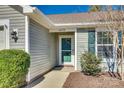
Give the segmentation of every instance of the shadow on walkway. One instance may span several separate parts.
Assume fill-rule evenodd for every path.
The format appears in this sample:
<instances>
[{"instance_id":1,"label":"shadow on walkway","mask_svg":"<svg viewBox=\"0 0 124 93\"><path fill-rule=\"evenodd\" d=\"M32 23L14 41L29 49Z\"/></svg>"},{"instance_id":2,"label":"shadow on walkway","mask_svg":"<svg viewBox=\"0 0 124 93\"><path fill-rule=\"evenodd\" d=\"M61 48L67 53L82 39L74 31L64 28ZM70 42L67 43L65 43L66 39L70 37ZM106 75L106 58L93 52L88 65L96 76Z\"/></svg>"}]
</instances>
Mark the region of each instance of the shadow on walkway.
<instances>
[{"instance_id":1,"label":"shadow on walkway","mask_svg":"<svg viewBox=\"0 0 124 93\"><path fill-rule=\"evenodd\" d=\"M25 88L31 88L43 81L45 78L43 75L42 77L40 77L28 84Z\"/></svg>"}]
</instances>

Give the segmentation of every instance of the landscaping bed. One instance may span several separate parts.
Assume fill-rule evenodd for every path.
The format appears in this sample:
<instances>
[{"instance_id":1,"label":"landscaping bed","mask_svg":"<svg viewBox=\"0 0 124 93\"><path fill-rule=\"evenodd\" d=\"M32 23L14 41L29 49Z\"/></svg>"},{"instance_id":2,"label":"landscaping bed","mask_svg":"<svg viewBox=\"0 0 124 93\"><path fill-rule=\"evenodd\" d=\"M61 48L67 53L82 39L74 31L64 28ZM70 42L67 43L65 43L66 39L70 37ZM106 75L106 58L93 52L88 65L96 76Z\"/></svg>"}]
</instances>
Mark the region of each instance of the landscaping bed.
<instances>
[{"instance_id":1,"label":"landscaping bed","mask_svg":"<svg viewBox=\"0 0 124 93\"><path fill-rule=\"evenodd\" d=\"M112 77L111 76L108 72L107 74L107 72L102 74L98 76L91 76L85 75L81 72L74 72L70 73L70 74L66 80L63 86L65 88L124 88L124 81L119 80L118 78Z\"/></svg>"}]
</instances>

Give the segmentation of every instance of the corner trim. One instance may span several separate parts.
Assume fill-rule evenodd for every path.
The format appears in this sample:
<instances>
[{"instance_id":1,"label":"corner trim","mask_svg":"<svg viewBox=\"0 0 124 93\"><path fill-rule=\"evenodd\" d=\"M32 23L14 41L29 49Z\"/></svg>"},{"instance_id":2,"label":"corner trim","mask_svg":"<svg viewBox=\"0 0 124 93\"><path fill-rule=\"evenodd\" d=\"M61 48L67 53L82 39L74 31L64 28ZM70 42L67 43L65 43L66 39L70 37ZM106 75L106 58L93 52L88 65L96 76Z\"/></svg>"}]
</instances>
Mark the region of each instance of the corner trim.
<instances>
[{"instance_id":1,"label":"corner trim","mask_svg":"<svg viewBox=\"0 0 124 93\"><path fill-rule=\"evenodd\" d=\"M29 36L29 20L28 16L25 16L25 50L27 53L31 53L29 51L29 43L30 45Z\"/></svg>"},{"instance_id":2,"label":"corner trim","mask_svg":"<svg viewBox=\"0 0 124 93\"><path fill-rule=\"evenodd\" d=\"M29 17L27 16L25 16L25 50L29 55L30 53L30 42L29 29ZM30 80L30 67L27 75L26 80L28 83Z\"/></svg>"},{"instance_id":3,"label":"corner trim","mask_svg":"<svg viewBox=\"0 0 124 93\"><path fill-rule=\"evenodd\" d=\"M75 32L75 70L77 70L77 29Z\"/></svg>"},{"instance_id":4,"label":"corner trim","mask_svg":"<svg viewBox=\"0 0 124 93\"><path fill-rule=\"evenodd\" d=\"M10 36L10 32L9 34L10 30L10 29L9 25L10 27L9 22L10 22L9 19L6 20L8 27L6 34L6 49L10 49L10 38L9 40Z\"/></svg>"},{"instance_id":5,"label":"corner trim","mask_svg":"<svg viewBox=\"0 0 124 93\"><path fill-rule=\"evenodd\" d=\"M4 38L6 38L5 42L6 46L5 44L5 49L10 49L10 30L9 23L9 19L0 19L0 25L5 25L3 26L7 25L7 29L5 26L6 30L5 28L6 32L6 37Z\"/></svg>"}]
</instances>

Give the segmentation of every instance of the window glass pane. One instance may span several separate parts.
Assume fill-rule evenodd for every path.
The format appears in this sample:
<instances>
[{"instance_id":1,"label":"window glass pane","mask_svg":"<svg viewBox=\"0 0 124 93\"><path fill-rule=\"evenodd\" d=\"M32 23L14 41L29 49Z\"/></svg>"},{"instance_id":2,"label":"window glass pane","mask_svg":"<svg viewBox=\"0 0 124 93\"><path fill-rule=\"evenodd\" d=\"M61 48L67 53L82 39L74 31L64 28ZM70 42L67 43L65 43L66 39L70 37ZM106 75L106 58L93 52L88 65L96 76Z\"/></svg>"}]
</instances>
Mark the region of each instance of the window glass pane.
<instances>
[{"instance_id":1,"label":"window glass pane","mask_svg":"<svg viewBox=\"0 0 124 93\"><path fill-rule=\"evenodd\" d=\"M104 51L104 58L113 58L113 46L104 46L103 53Z\"/></svg>"},{"instance_id":2,"label":"window glass pane","mask_svg":"<svg viewBox=\"0 0 124 93\"><path fill-rule=\"evenodd\" d=\"M71 62L71 51L62 51L62 62Z\"/></svg>"},{"instance_id":3,"label":"window glass pane","mask_svg":"<svg viewBox=\"0 0 124 93\"><path fill-rule=\"evenodd\" d=\"M121 44L122 40L122 32L120 30L118 33L118 43Z\"/></svg>"},{"instance_id":4,"label":"window glass pane","mask_svg":"<svg viewBox=\"0 0 124 93\"><path fill-rule=\"evenodd\" d=\"M97 43L100 44L102 44L102 39L97 39Z\"/></svg>"},{"instance_id":5,"label":"window glass pane","mask_svg":"<svg viewBox=\"0 0 124 93\"><path fill-rule=\"evenodd\" d=\"M103 44L107 44L107 38L105 37L103 37Z\"/></svg>"},{"instance_id":6,"label":"window glass pane","mask_svg":"<svg viewBox=\"0 0 124 93\"><path fill-rule=\"evenodd\" d=\"M102 32L97 32L97 37L102 37Z\"/></svg>"},{"instance_id":7,"label":"window glass pane","mask_svg":"<svg viewBox=\"0 0 124 93\"><path fill-rule=\"evenodd\" d=\"M0 31L4 31L4 26L0 26Z\"/></svg>"},{"instance_id":8,"label":"window glass pane","mask_svg":"<svg viewBox=\"0 0 124 93\"><path fill-rule=\"evenodd\" d=\"M62 50L71 50L71 38L62 38Z\"/></svg>"},{"instance_id":9,"label":"window glass pane","mask_svg":"<svg viewBox=\"0 0 124 93\"><path fill-rule=\"evenodd\" d=\"M103 58L113 58L113 46L98 46L98 56L102 57Z\"/></svg>"},{"instance_id":10,"label":"window glass pane","mask_svg":"<svg viewBox=\"0 0 124 93\"><path fill-rule=\"evenodd\" d=\"M98 56L103 58L103 47L102 46L98 46Z\"/></svg>"},{"instance_id":11,"label":"window glass pane","mask_svg":"<svg viewBox=\"0 0 124 93\"><path fill-rule=\"evenodd\" d=\"M108 44L113 44L113 38L110 38L109 36L108 40Z\"/></svg>"},{"instance_id":12,"label":"window glass pane","mask_svg":"<svg viewBox=\"0 0 124 93\"><path fill-rule=\"evenodd\" d=\"M120 50L122 47L122 45L119 45Z\"/></svg>"},{"instance_id":13,"label":"window glass pane","mask_svg":"<svg viewBox=\"0 0 124 93\"><path fill-rule=\"evenodd\" d=\"M97 37L97 43L100 44L112 44L113 42L113 38L111 33L109 32L98 32Z\"/></svg>"},{"instance_id":14,"label":"window glass pane","mask_svg":"<svg viewBox=\"0 0 124 93\"><path fill-rule=\"evenodd\" d=\"M88 51L94 53L95 53L95 31L89 31L88 34Z\"/></svg>"},{"instance_id":15,"label":"window glass pane","mask_svg":"<svg viewBox=\"0 0 124 93\"><path fill-rule=\"evenodd\" d=\"M108 36L107 32L102 32L102 37L107 37Z\"/></svg>"}]
</instances>

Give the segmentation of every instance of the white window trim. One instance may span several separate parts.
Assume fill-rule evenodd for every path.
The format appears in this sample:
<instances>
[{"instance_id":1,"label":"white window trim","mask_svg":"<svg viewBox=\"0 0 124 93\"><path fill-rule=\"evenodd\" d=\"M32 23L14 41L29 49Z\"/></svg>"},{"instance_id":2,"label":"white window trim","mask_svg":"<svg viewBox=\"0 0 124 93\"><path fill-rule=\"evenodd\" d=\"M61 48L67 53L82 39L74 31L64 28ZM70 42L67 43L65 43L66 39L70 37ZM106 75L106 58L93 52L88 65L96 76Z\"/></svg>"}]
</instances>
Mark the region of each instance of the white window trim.
<instances>
[{"instance_id":1,"label":"white window trim","mask_svg":"<svg viewBox=\"0 0 124 93\"><path fill-rule=\"evenodd\" d=\"M5 49L10 49L10 41L9 40L10 36L9 29L10 31L9 26L9 19L0 19L0 25L5 25L3 26L7 25L7 28L5 28L6 30L6 42L5 40L6 45Z\"/></svg>"},{"instance_id":2,"label":"white window trim","mask_svg":"<svg viewBox=\"0 0 124 93\"><path fill-rule=\"evenodd\" d=\"M95 47L96 47L96 56L98 56L97 54L98 54L97 47L103 44L97 44L97 32L110 32L110 31L105 31L105 30L104 31L102 30L102 31L100 30L100 31L96 30L95 34L96 35L95 38L96 38ZM110 46L113 45L113 48L114 48L114 44L104 44L104 45ZM114 52L113 52L113 58L115 55L114 55ZM113 49L113 51L115 50ZM103 61L103 62L105 62ZM112 31L111 31L112 32Z\"/></svg>"}]
</instances>

